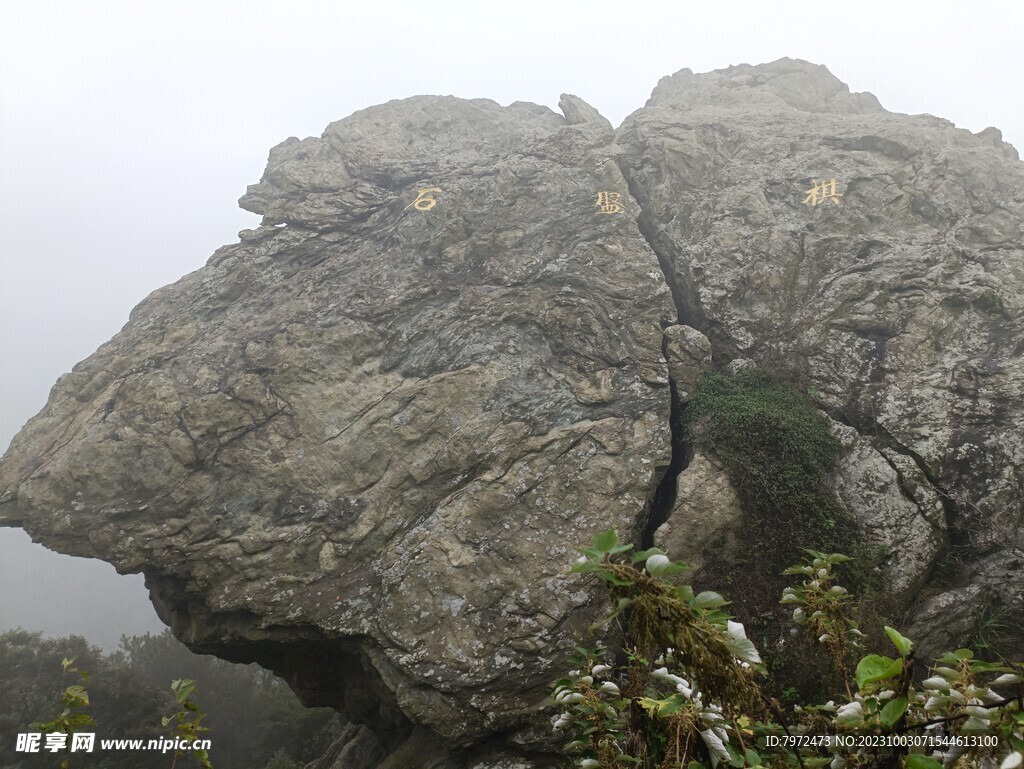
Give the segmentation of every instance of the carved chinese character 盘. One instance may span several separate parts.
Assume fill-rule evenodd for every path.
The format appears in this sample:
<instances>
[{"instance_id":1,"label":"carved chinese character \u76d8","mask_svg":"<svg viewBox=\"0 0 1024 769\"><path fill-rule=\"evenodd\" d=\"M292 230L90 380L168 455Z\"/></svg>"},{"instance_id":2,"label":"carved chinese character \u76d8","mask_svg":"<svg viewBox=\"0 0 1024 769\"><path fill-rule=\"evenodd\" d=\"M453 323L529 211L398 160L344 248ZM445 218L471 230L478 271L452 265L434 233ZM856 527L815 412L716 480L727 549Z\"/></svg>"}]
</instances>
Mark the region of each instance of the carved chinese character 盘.
<instances>
[{"instance_id":1,"label":"carved chinese character \u76d8","mask_svg":"<svg viewBox=\"0 0 1024 769\"><path fill-rule=\"evenodd\" d=\"M831 200L834 204L839 205L842 193L838 193L836 187L837 183L834 178L829 181L821 180L812 180L813 187L805 191L806 196L802 202L805 204L818 205L826 200Z\"/></svg>"},{"instance_id":2,"label":"carved chinese character \u76d8","mask_svg":"<svg viewBox=\"0 0 1024 769\"><path fill-rule=\"evenodd\" d=\"M437 204L437 200L433 197L432 193L444 191L437 186L432 188L425 188L418 190L417 198L408 205L403 210L413 207L417 210L423 211L427 211L431 209Z\"/></svg>"},{"instance_id":3,"label":"carved chinese character \u76d8","mask_svg":"<svg viewBox=\"0 0 1024 769\"><path fill-rule=\"evenodd\" d=\"M620 193L614 192L602 191L598 193L596 204L600 213L611 214L621 213L625 210L621 204L621 197Z\"/></svg>"}]
</instances>

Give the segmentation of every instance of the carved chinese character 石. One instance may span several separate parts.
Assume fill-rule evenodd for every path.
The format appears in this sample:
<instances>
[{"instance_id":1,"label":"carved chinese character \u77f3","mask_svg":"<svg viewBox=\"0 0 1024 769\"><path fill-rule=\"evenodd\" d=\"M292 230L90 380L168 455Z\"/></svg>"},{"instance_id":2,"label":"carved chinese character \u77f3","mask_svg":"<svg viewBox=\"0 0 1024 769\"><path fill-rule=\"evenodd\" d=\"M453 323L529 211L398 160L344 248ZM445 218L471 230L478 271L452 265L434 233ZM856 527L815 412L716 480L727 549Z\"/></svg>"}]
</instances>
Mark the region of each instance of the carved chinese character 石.
<instances>
[{"instance_id":1,"label":"carved chinese character \u77f3","mask_svg":"<svg viewBox=\"0 0 1024 769\"><path fill-rule=\"evenodd\" d=\"M806 196L802 202L805 204L818 205L826 200L831 200L834 204L839 205L842 193L838 193L836 187L837 183L834 178L829 181L821 180L812 180L813 187L805 191Z\"/></svg>"},{"instance_id":2,"label":"carved chinese character \u77f3","mask_svg":"<svg viewBox=\"0 0 1024 769\"><path fill-rule=\"evenodd\" d=\"M599 208L599 213L610 214L622 213L625 210L621 204L621 194L616 192L600 191L597 196L596 206Z\"/></svg>"},{"instance_id":3,"label":"carved chinese character \u77f3","mask_svg":"<svg viewBox=\"0 0 1024 769\"><path fill-rule=\"evenodd\" d=\"M431 209L437 204L437 200L433 197L432 193L444 191L437 186L432 188L425 188L418 190L417 198L402 210L406 210L411 207L421 211L427 211Z\"/></svg>"}]
</instances>

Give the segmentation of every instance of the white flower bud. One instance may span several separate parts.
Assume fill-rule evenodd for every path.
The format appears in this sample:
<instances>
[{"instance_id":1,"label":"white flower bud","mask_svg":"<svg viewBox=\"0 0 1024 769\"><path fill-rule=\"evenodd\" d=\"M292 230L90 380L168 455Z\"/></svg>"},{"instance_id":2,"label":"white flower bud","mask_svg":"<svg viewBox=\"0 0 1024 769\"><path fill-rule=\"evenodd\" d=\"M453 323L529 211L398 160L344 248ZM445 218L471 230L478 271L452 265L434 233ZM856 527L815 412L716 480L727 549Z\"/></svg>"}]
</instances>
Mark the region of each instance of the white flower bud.
<instances>
[{"instance_id":1,"label":"white flower bud","mask_svg":"<svg viewBox=\"0 0 1024 769\"><path fill-rule=\"evenodd\" d=\"M616 684L612 682L605 682L601 684L599 691L607 693L617 696L620 694L620 690Z\"/></svg>"},{"instance_id":2,"label":"white flower bud","mask_svg":"<svg viewBox=\"0 0 1024 769\"><path fill-rule=\"evenodd\" d=\"M602 664L599 664L594 666L591 672L593 676L598 676L603 674L611 670L610 666Z\"/></svg>"}]
</instances>

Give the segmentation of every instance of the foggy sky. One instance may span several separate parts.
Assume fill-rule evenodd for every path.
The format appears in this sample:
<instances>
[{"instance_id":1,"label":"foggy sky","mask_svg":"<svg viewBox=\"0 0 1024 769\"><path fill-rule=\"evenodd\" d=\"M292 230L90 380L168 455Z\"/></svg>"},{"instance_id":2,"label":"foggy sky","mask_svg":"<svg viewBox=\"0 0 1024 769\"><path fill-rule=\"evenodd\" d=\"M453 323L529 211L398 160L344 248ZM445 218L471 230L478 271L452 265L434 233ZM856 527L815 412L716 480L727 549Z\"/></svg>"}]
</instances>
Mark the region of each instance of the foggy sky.
<instances>
[{"instance_id":1,"label":"foggy sky","mask_svg":"<svg viewBox=\"0 0 1024 769\"><path fill-rule=\"evenodd\" d=\"M150 292L201 266L218 246L237 241L238 230L256 225L258 218L237 208L236 199L261 176L269 148L290 136L319 135L327 124L373 104L422 93L530 101L556 108L560 92L576 93L616 124L645 102L658 79L685 67L697 72L789 56L824 64L854 91L871 91L889 111L934 114L975 132L994 124L1017 149L1024 150L1024 45L1024 4L1016 2L824 3L512 2L269 2L11 2L0 2L0 411L0 449L43 406L52 382L120 329L132 307ZM160 628L138 578L117 577L109 565L50 554L18 531L0 529L0 630L17 625L63 634L76 630L111 647L121 633Z\"/></svg>"}]
</instances>

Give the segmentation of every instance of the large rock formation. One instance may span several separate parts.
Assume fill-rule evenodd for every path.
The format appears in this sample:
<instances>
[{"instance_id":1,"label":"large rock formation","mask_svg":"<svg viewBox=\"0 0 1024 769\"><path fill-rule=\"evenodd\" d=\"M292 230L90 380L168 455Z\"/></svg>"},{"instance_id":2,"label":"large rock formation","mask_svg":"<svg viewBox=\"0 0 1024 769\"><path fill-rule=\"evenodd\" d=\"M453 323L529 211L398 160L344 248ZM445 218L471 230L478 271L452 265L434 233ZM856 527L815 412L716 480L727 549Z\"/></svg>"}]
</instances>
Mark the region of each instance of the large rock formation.
<instances>
[{"instance_id":1,"label":"large rock formation","mask_svg":"<svg viewBox=\"0 0 1024 769\"><path fill-rule=\"evenodd\" d=\"M1022 612L1024 587L1019 564L1024 464L1021 424L1024 168L993 128L975 136L935 117L891 115L868 94L852 94L824 68L786 59L773 64L667 77L618 131L577 97L563 97L563 117L537 105L422 96L367 109L328 127L322 138L290 139L272 150L264 177L240 202L265 218L200 270L146 298L123 331L56 383L46 408L25 426L0 464L0 524L21 527L53 550L107 559L123 572L142 571L161 617L193 648L264 665L286 677L309 704L332 705L365 726L336 751L366 766L398 766L406 755L430 755L430 766L542 766L555 745L540 709L570 650L605 606L595 585L566 574L576 546L607 527L649 542L664 519L663 541L714 558L739 511L721 467L703 454L684 468L689 452L672 422L705 366L728 369L755 363L796 377L814 390L848 451L835 478L838 497L888 555L889 580L908 605L927 597L923 616L958 602ZM928 594L919 591L951 546L965 566ZM835 178L837 197L813 206L815 183ZM976 618L929 642L964 641L982 615Z\"/></svg>"},{"instance_id":2,"label":"large rock formation","mask_svg":"<svg viewBox=\"0 0 1024 769\"><path fill-rule=\"evenodd\" d=\"M1024 166L994 128L974 135L936 117L889 114L868 94L853 94L824 68L783 59L760 67L740 66L699 76L685 70L660 81L646 107L630 116L618 131L622 166L641 211L639 226L660 257L683 322L698 328L710 338L717 366L751 361L795 375L817 394L822 407L836 420L855 429L842 438L849 451L836 483L840 497L877 543L889 550L894 589L907 601L951 544L1000 561L1019 563L1024 502L1024 240ZM981 580L985 597L1024 617L1024 575L1018 567L1009 582ZM807 193L828 193L834 179L837 199Z\"/></svg>"}]
</instances>

